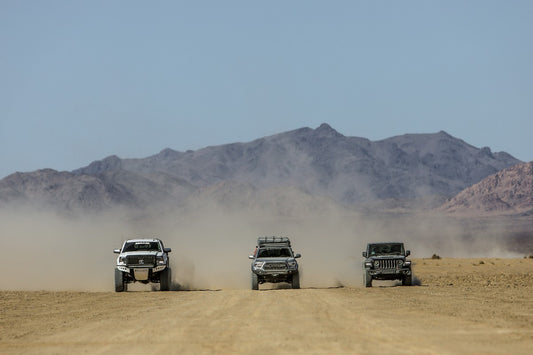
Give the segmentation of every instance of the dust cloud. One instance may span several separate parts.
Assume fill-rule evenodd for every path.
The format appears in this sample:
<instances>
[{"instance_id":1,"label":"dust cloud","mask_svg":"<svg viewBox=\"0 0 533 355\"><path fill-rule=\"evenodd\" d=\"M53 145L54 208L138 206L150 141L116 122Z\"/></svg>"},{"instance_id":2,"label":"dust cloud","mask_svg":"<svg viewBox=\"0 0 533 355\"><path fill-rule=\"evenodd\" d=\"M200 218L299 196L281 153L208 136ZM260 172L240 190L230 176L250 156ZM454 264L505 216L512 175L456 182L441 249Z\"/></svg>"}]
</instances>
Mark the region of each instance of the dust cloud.
<instances>
[{"instance_id":1,"label":"dust cloud","mask_svg":"<svg viewBox=\"0 0 533 355\"><path fill-rule=\"evenodd\" d=\"M404 241L413 258L424 258L436 253L444 257L511 257L522 256L501 247L501 241L498 237L503 231L494 225L467 227L462 222L429 214L405 214L358 212L341 208L330 208L319 211L282 215L274 210L230 210L217 204L191 210L162 207L148 211L114 210L91 214L66 214L30 209L0 210L0 241L3 253L0 263L0 290L42 290L113 291L113 273L116 257L112 250L120 247L125 239L136 237L157 237L162 239L166 247L172 247L171 266L175 288L183 290L212 289L248 289L250 285L250 255L255 247L257 237L274 235L291 237L294 252L301 253L301 287L361 286L361 254L367 242L384 241ZM130 289L144 289L142 285Z\"/></svg>"}]
</instances>

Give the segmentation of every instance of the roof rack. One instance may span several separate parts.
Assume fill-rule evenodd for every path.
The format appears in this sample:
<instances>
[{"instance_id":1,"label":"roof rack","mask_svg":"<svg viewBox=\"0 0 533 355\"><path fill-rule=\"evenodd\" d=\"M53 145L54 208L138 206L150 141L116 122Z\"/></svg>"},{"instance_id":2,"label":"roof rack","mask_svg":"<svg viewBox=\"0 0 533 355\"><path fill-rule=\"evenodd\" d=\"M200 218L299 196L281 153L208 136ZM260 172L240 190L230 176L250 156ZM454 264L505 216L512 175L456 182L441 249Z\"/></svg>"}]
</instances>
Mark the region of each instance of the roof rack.
<instances>
[{"instance_id":1,"label":"roof rack","mask_svg":"<svg viewBox=\"0 0 533 355\"><path fill-rule=\"evenodd\" d=\"M257 246L262 246L270 244L274 244L278 246L282 245L290 247L291 245L290 239L287 237L267 236L263 237L259 237L257 241Z\"/></svg>"}]
</instances>

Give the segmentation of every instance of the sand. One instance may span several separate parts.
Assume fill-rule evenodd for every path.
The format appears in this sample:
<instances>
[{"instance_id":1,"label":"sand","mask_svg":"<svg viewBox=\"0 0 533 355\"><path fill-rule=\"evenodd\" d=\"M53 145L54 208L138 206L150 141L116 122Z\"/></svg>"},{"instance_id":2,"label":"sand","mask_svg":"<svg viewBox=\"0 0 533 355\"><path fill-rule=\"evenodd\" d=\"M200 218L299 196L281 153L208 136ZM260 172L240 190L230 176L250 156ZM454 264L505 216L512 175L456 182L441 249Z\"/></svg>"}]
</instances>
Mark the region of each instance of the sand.
<instances>
[{"instance_id":1,"label":"sand","mask_svg":"<svg viewBox=\"0 0 533 355\"><path fill-rule=\"evenodd\" d=\"M420 281L418 286L404 287L394 282L374 282L374 287L307 288L304 283L301 290L283 289L262 285L260 291L241 289L157 292L147 288L125 293L104 292L0 291L0 354L129 353L258 353L342 353L365 354L384 353L407 354L474 354L481 353L504 354L529 354L533 348L533 259L504 259L486 258L464 259L445 258L440 259L414 259L414 273Z\"/></svg>"}]
</instances>

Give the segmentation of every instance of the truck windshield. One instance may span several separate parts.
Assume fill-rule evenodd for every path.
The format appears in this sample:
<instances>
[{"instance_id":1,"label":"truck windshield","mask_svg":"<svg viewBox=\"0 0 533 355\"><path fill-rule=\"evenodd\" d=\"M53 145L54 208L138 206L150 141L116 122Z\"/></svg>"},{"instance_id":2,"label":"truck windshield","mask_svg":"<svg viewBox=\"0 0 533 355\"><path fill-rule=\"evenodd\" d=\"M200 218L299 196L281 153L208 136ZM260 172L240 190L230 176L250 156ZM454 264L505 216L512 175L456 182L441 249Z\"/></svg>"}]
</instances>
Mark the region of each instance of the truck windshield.
<instances>
[{"instance_id":1,"label":"truck windshield","mask_svg":"<svg viewBox=\"0 0 533 355\"><path fill-rule=\"evenodd\" d=\"M369 255L403 255L403 245L400 243L391 243L389 244L370 244L369 247Z\"/></svg>"},{"instance_id":2,"label":"truck windshield","mask_svg":"<svg viewBox=\"0 0 533 355\"><path fill-rule=\"evenodd\" d=\"M292 257L290 249L286 247L282 247L284 248L260 248L258 251L257 257L261 258L268 257Z\"/></svg>"},{"instance_id":3,"label":"truck windshield","mask_svg":"<svg viewBox=\"0 0 533 355\"><path fill-rule=\"evenodd\" d=\"M145 251L161 251L160 246L158 242L126 242L122 251L123 252Z\"/></svg>"}]
</instances>

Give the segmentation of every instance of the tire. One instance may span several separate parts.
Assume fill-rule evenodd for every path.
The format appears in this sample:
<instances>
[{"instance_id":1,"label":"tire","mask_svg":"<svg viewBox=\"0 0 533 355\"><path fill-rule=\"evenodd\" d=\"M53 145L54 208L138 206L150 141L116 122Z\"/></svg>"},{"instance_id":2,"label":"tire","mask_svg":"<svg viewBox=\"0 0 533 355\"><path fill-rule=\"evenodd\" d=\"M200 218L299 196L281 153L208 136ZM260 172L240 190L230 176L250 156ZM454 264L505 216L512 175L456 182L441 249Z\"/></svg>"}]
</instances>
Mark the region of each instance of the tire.
<instances>
[{"instance_id":1,"label":"tire","mask_svg":"<svg viewBox=\"0 0 533 355\"><path fill-rule=\"evenodd\" d=\"M120 270L116 269L115 270L115 292L121 292L126 291L126 286L123 274Z\"/></svg>"},{"instance_id":2,"label":"tire","mask_svg":"<svg viewBox=\"0 0 533 355\"><path fill-rule=\"evenodd\" d=\"M291 285L292 283L292 289L300 289L300 280L299 273L295 273L297 274L293 274L292 279Z\"/></svg>"},{"instance_id":3,"label":"tire","mask_svg":"<svg viewBox=\"0 0 533 355\"><path fill-rule=\"evenodd\" d=\"M257 274L256 274L252 272L251 275L251 289L254 290L258 290L259 288L259 282Z\"/></svg>"},{"instance_id":4,"label":"tire","mask_svg":"<svg viewBox=\"0 0 533 355\"><path fill-rule=\"evenodd\" d=\"M402 285L405 286L411 286L412 284L412 275L407 275L409 276L405 276L402 280Z\"/></svg>"},{"instance_id":5,"label":"tire","mask_svg":"<svg viewBox=\"0 0 533 355\"><path fill-rule=\"evenodd\" d=\"M168 267L161 272L160 277L160 291L168 291L170 290L171 280L171 269Z\"/></svg>"},{"instance_id":6,"label":"tire","mask_svg":"<svg viewBox=\"0 0 533 355\"><path fill-rule=\"evenodd\" d=\"M372 277L369 273L365 271L363 279L365 287L372 287Z\"/></svg>"}]
</instances>

